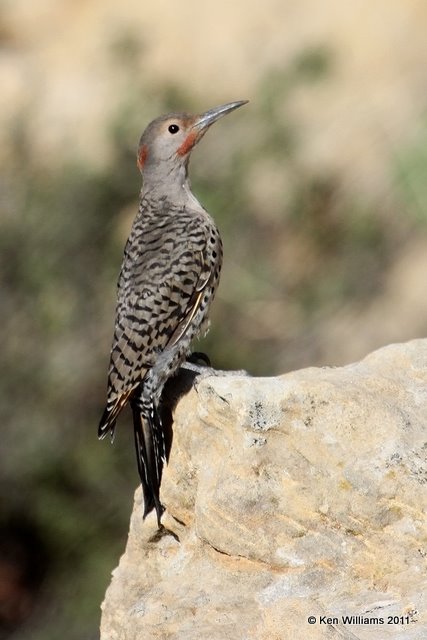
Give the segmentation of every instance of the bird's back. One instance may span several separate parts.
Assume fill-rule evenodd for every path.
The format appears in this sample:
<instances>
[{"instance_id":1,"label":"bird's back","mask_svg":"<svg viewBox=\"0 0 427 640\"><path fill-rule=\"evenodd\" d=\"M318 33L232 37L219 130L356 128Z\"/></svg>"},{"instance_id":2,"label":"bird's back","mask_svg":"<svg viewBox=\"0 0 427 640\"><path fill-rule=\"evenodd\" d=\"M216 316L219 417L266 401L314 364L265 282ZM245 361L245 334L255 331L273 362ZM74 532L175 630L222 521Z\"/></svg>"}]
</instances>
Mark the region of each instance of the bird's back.
<instances>
[{"instance_id":1,"label":"bird's back","mask_svg":"<svg viewBox=\"0 0 427 640\"><path fill-rule=\"evenodd\" d=\"M217 287L222 259L222 249L219 233L214 222L204 210L182 205L177 207L165 198L155 202L146 197L141 199L139 210L126 245L119 279L115 329L110 360L108 400L110 404L139 384L161 352L191 329L184 324L196 306L201 307L204 298L199 293L208 287L210 304ZM209 304L203 310L206 316ZM191 331L192 337L198 331Z\"/></svg>"}]
</instances>

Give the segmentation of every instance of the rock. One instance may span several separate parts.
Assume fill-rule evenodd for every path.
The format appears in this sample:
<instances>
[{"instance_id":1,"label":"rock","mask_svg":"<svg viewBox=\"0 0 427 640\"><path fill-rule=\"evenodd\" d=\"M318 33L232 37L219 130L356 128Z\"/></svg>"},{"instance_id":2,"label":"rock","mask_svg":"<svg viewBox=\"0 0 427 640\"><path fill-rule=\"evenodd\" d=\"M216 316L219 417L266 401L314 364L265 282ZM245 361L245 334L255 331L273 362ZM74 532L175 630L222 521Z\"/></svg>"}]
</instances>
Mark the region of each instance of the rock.
<instances>
[{"instance_id":1,"label":"rock","mask_svg":"<svg viewBox=\"0 0 427 640\"><path fill-rule=\"evenodd\" d=\"M365 639L421 640L427 638L427 523L427 340L416 340L405 344L391 345L373 353L360 362L340 368L308 368L275 378L223 375L202 377L179 401L175 410L171 454L162 485L162 499L167 508L163 525L175 535L156 536L155 516L142 520L141 491L137 489L126 551L115 570L102 607L101 640L171 639L194 640Z\"/></svg>"}]
</instances>

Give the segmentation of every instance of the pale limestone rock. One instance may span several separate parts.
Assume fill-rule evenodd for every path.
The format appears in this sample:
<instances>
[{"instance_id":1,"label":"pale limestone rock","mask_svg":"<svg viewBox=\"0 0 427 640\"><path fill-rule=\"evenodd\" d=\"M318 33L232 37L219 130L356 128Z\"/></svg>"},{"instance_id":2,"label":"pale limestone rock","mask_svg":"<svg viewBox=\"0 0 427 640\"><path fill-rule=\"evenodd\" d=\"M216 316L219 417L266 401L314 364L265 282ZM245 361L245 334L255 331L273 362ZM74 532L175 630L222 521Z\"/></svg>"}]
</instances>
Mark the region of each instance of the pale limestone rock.
<instances>
[{"instance_id":1,"label":"pale limestone rock","mask_svg":"<svg viewBox=\"0 0 427 640\"><path fill-rule=\"evenodd\" d=\"M174 436L170 460L162 483L162 499L167 508L163 523L180 538L169 535L152 539L156 529L153 515L142 521L141 492L137 491L126 552L115 571L102 608L101 640L171 639L182 640L376 639L423 640L427 637L427 340L418 340L377 350L360 362L342 368L304 369L276 378L223 375L202 378L178 403L174 415ZM342 615L384 619L384 624L342 624ZM387 616L409 616L405 624L387 624ZM308 624L308 616L316 616L317 624Z\"/></svg>"}]
</instances>

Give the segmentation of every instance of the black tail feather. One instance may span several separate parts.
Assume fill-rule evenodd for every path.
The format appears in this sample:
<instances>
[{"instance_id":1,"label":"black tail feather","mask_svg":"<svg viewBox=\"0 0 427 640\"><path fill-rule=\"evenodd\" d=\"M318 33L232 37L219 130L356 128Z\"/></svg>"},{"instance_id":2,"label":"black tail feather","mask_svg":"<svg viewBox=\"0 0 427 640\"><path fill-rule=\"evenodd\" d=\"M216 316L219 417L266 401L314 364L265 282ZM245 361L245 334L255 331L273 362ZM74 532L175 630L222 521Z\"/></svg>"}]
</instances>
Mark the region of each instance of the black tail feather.
<instances>
[{"instance_id":1,"label":"black tail feather","mask_svg":"<svg viewBox=\"0 0 427 640\"><path fill-rule=\"evenodd\" d=\"M144 501L144 519L154 508L156 511L158 524L160 528L160 521L164 508L160 501L159 493L163 467L165 460L165 449L162 425L157 410L153 404L147 416L144 415L136 400L132 400L131 405L133 417L136 454L139 474L143 491Z\"/></svg>"}]
</instances>

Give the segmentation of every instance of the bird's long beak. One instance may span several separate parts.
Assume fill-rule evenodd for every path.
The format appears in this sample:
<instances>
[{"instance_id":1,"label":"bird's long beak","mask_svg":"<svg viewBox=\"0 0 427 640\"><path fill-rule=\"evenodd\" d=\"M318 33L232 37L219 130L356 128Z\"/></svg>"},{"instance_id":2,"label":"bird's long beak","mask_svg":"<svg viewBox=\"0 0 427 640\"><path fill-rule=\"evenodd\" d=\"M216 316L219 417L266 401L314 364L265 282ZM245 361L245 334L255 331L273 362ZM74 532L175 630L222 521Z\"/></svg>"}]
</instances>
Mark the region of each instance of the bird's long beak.
<instances>
[{"instance_id":1,"label":"bird's long beak","mask_svg":"<svg viewBox=\"0 0 427 640\"><path fill-rule=\"evenodd\" d=\"M201 139L212 124L220 118L248 102L247 100L243 100L230 103L213 108L198 116L194 117L189 133L184 141L176 151L178 157L188 158L192 149Z\"/></svg>"},{"instance_id":2,"label":"bird's long beak","mask_svg":"<svg viewBox=\"0 0 427 640\"><path fill-rule=\"evenodd\" d=\"M215 122L220 118L225 115L238 108L246 104L249 100L243 100L230 103L215 107L209 110L197 117L192 127L194 129L198 132L204 132Z\"/></svg>"}]
</instances>

